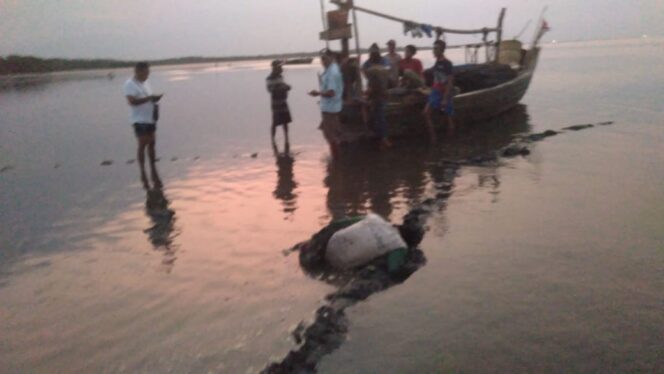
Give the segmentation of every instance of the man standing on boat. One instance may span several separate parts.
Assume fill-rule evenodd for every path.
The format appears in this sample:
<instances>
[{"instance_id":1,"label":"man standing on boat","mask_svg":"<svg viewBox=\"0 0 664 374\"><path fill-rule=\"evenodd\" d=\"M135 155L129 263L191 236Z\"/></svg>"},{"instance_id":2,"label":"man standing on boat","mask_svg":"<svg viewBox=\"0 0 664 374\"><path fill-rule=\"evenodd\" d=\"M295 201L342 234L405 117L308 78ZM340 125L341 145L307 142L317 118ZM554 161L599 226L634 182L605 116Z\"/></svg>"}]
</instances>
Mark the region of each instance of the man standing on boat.
<instances>
[{"instance_id":1,"label":"man standing on boat","mask_svg":"<svg viewBox=\"0 0 664 374\"><path fill-rule=\"evenodd\" d=\"M336 60L334 52L326 49L321 56L321 63L325 69L324 73L320 76L320 91L313 90L308 94L313 97L320 97L320 108L322 115L322 119L320 128L330 147L330 151L333 159L338 159L340 152L340 140L341 123L339 117L343 107L342 98L344 87L342 74Z\"/></svg>"},{"instance_id":2,"label":"man standing on boat","mask_svg":"<svg viewBox=\"0 0 664 374\"><path fill-rule=\"evenodd\" d=\"M157 188L160 186L161 182L156 171L155 164L156 160L155 153L155 142L156 124L158 117L158 108L157 103L163 95L153 95L151 88L147 80L150 73L148 63L144 62L140 62L136 64L133 77L127 80L124 85L124 93L131 108L130 117L138 143L137 158L139 163L141 175L141 179L145 187L148 188L148 183L145 170L145 150L147 148L153 182Z\"/></svg>"},{"instance_id":3,"label":"man standing on boat","mask_svg":"<svg viewBox=\"0 0 664 374\"><path fill-rule=\"evenodd\" d=\"M424 112L426 125L430 135L430 141L436 142L436 136L431 117L433 113L438 112L447 118L449 132L455 128L453 117L454 113L453 101L454 83L453 66L450 60L447 59L444 54L446 46L445 41L437 40L434 44L433 52L436 59L434 66L431 69L433 76L433 85Z\"/></svg>"},{"instance_id":4,"label":"man standing on boat","mask_svg":"<svg viewBox=\"0 0 664 374\"><path fill-rule=\"evenodd\" d=\"M390 71L389 80L390 86L393 87L397 86L399 78L399 68L402 58L400 54L396 52L396 44L395 40L389 40L387 43L388 48L388 52L385 57L389 64L389 73Z\"/></svg>"}]
</instances>

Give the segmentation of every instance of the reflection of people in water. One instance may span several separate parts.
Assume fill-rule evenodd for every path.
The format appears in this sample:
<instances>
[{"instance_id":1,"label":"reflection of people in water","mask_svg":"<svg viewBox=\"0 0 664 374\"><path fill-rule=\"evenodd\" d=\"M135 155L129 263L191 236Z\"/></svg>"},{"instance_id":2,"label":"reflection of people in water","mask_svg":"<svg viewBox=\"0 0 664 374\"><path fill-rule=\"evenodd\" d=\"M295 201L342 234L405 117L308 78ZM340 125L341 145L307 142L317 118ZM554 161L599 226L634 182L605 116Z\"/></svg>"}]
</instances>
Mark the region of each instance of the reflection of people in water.
<instances>
[{"instance_id":1,"label":"reflection of people in water","mask_svg":"<svg viewBox=\"0 0 664 374\"><path fill-rule=\"evenodd\" d=\"M146 184L146 213L151 220L152 226L143 231L146 233L155 250L161 251L165 254L162 262L167 268L169 272L176 258L175 253L175 247L173 243L174 235L175 212L169 208L169 202L163 192L162 185L155 167L152 174L153 180L153 188Z\"/></svg>"},{"instance_id":2,"label":"reflection of people in water","mask_svg":"<svg viewBox=\"0 0 664 374\"><path fill-rule=\"evenodd\" d=\"M297 186L297 182L295 182L293 169L294 165L294 158L290 153L288 145L285 148L284 152L280 153L276 145L273 143L273 149L278 169L277 172L277 183L273 195L276 199L282 200L284 213L291 215L294 213L297 208L296 203L297 194L293 192Z\"/></svg>"},{"instance_id":3,"label":"reflection of people in water","mask_svg":"<svg viewBox=\"0 0 664 374\"><path fill-rule=\"evenodd\" d=\"M498 118L461 129L459 138L445 140L443 146L434 148L422 147L417 138L410 141L404 139L395 153L380 153L361 147L346 149L349 157L328 165L328 169L325 184L328 188L327 205L329 213L333 219L362 214L372 211L386 218L390 217L400 204L404 208L439 193L444 193L455 177L445 165L444 160L461 160L495 152L509 144L515 134L529 131L528 116L524 106L519 106ZM490 174L492 179L484 181L494 188L491 194L496 194L500 183L497 172L487 166L478 171L481 175ZM431 186L435 188L436 192L430 191Z\"/></svg>"}]
</instances>

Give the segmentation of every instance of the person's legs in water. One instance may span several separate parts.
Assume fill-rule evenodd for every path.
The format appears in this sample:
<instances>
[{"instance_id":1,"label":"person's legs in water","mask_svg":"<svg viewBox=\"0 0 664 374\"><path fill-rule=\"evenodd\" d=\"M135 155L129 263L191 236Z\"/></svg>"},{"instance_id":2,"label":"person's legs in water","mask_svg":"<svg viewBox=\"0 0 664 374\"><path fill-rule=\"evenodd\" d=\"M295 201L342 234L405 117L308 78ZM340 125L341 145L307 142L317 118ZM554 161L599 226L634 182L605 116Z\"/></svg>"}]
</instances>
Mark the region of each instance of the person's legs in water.
<instances>
[{"instance_id":1,"label":"person's legs in water","mask_svg":"<svg viewBox=\"0 0 664 374\"><path fill-rule=\"evenodd\" d=\"M339 126L338 114L330 113L322 113L322 122L320 127L326 140L328 143L330 148L330 152L333 159L337 159L339 156L339 140L338 136Z\"/></svg>"},{"instance_id":2,"label":"person's legs in water","mask_svg":"<svg viewBox=\"0 0 664 374\"><path fill-rule=\"evenodd\" d=\"M276 129L276 124L273 123L271 126L271 139L273 144L275 143Z\"/></svg>"},{"instance_id":3,"label":"person's legs in water","mask_svg":"<svg viewBox=\"0 0 664 374\"><path fill-rule=\"evenodd\" d=\"M429 134L429 139L432 144L436 143L437 139L432 120L432 114L431 104L427 103L423 112L423 114L425 122L425 126Z\"/></svg>"},{"instance_id":4,"label":"person's legs in water","mask_svg":"<svg viewBox=\"0 0 664 374\"><path fill-rule=\"evenodd\" d=\"M151 175L153 183L156 188L160 188L162 185L161 181L156 170L156 137L154 132L148 136L148 141L147 146L149 161L150 163Z\"/></svg>"},{"instance_id":5,"label":"person's legs in water","mask_svg":"<svg viewBox=\"0 0 664 374\"><path fill-rule=\"evenodd\" d=\"M285 146L287 150L289 147L289 128L288 123L284 123L286 124L283 124L283 128L285 139Z\"/></svg>"},{"instance_id":6,"label":"person's legs in water","mask_svg":"<svg viewBox=\"0 0 664 374\"><path fill-rule=\"evenodd\" d=\"M147 146L148 142L148 135L138 135L137 138L137 158L140 170L141 178L143 185L146 189L149 189L148 179L147 178L145 168L145 150Z\"/></svg>"},{"instance_id":7,"label":"person's legs in water","mask_svg":"<svg viewBox=\"0 0 664 374\"><path fill-rule=\"evenodd\" d=\"M391 143L388 138L388 132L386 119L385 112L385 103L383 102L372 103L372 117L375 129L376 132L380 140L380 148L383 149L391 147Z\"/></svg>"}]
</instances>

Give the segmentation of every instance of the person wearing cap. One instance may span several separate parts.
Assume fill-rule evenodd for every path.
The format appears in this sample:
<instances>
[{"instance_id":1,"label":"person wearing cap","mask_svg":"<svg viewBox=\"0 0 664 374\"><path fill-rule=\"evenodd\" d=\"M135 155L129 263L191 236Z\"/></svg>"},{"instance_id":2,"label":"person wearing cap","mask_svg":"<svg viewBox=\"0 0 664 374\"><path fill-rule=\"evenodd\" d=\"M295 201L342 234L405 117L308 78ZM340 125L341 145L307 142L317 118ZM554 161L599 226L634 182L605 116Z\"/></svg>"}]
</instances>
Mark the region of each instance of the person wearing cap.
<instances>
[{"instance_id":1,"label":"person wearing cap","mask_svg":"<svg viewBox=\"0 0 664 374\"><path fill-rule=\"evenodd\" d=\"M387 42L388 52L385 56L385 58L389 64L389 69L390 73L389 76L389 80L390 86L394 87L398 84L400 65L402 58L400 54L396 52L396 43L394 40L390 40Z\"/></svg>"},{"instance_id":2,"label":"person wearing cap","mask_svg":"<svg viewBox=\"0 0 664 374\"><path fill-rule=\"evenodd\" d=\"M275 143L276 127L283 126L285 142L285 147L289 148L288 124L292 121L289 107L287 102L288 92L292 88L283 80L283 61L275 60L271 64L272 68L272 72L266 79L267 89L271 96L272 123L271 128L271 139L274 147Z\"/></svg>"},{"instance_id":3,"label":"person wearing cap","mask_svg":"<svg viewBox=\"0 0 664 374\"><path fill-rule=\"evenodd\" d=\"M331 154L333 159L337 159L340 154L340 147L341 139L340 135L341 129L341 123L339 117L343 107L342 97L344 88L343 78L339 67L336 61L336 56L334 52L325 49L321 56L321 63L325 69L324 73L320 76L319 82L320 86L319 90L313 90L308 93L313 97L320 97L320 108L322 115L322 120L319 128L322 130L323 134L329 145Z\"/></svg>"}]
</instances>

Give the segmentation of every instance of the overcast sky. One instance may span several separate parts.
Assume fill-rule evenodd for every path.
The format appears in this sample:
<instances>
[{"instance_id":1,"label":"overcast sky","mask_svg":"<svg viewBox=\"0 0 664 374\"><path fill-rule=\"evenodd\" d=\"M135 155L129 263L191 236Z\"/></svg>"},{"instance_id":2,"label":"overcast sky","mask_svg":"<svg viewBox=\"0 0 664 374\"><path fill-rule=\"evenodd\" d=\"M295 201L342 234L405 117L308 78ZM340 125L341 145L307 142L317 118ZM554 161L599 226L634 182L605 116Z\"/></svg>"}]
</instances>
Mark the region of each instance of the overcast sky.
<instances>
[{"instance_id":1,"label":"overcast sky","mask_svg":"<svg viewBox=\"0 0 664 374\"><path fill-rule=\"evenodd\" d=\"M220 56L308 51L320 49L324 44L318 40L318 32L322 30L319 0L0 0L0 55L27 54L49 57L68 57L132 59L151 59L194 55ZM420 22L455 28L476 28L495 25L500 8L507 7L506 37L512 38L531 18L534 23L544 5L550 6L546 17L552 29L545 39L578 40L664 35L664 0L380 0L356 0L356 4ZM401 25L358 13L361 45L367 46L374 41L382 42L394 37L400 45L412 40L403 36ZM533 25L527 30L525 39L529 41L533 31ZM414 44L429 45L427 40L416 40ZM461 40L453 36L447 39L453 43ZM327 10L335 8L327 3Z\"/></svg>"}]
</instances>

